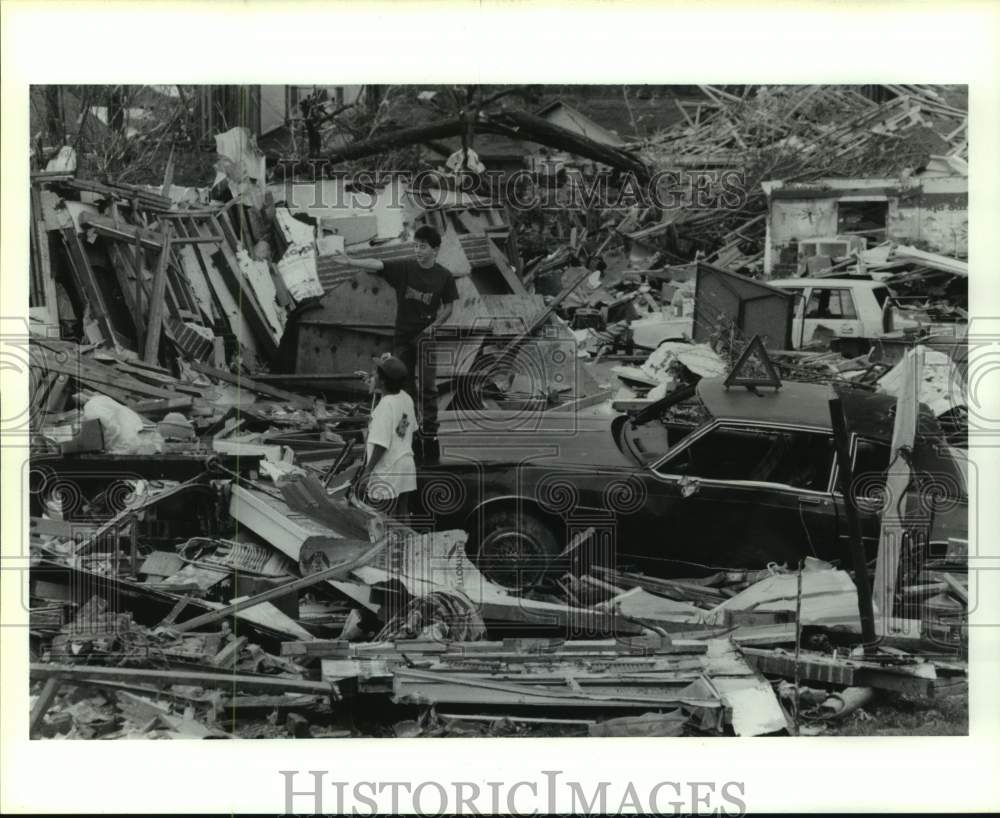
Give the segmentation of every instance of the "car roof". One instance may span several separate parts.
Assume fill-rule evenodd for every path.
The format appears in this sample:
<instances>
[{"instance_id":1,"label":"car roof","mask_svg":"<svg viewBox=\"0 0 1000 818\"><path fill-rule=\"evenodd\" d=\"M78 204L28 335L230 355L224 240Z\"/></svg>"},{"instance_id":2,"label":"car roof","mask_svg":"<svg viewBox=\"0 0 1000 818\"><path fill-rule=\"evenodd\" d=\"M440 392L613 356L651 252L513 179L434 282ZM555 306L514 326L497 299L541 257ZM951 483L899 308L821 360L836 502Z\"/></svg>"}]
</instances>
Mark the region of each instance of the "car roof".
<instances>
[{"instance_id":1,"label":"car roof","mask_svg":"<svg viewBox=\"0 0 1000 818\"><path fill-rule=\"evenodd\" d=\"M896 398L884 393L874 393L848 386L834 387L830 385L793 382L785 382L779 390L764 386L753 392L742 386L725 387L724 378L702 379L698 385L698 396L712 416L720 420L759 422L763 425L782 424L817 428L831 432L829 401L835 397L841 398L848 431L890 443L894 424ZM939 435L940 430L930 410L921 404L921 434Z\"/></svg>"},{"instance_id":2,"label":"car roof","mask_svg":"<svg viewBox=\"0 0 1000 818\"><path fill-rule=\"evenodd\" d=\"M803 277L789 279L773 280L766 282L772 286L781 288L786 287L795 287L795 288L812 286L833 287L848 287L873 288L886 286L883 282L875 280L855 278L821 278Z\"/></svg>"}]
</instances>

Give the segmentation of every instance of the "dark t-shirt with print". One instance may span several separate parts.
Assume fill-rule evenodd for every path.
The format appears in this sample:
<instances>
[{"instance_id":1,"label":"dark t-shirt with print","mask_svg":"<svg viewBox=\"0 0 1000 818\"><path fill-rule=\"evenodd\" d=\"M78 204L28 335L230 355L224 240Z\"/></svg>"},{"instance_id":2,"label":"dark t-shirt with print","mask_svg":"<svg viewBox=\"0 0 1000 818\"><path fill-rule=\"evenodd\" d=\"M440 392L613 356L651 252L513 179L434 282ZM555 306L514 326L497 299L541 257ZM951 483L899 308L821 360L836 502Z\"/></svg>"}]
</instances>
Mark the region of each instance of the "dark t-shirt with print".
<instances>
[{"instance_id":1,"label":"dark t-shirt with print","mask_svg":"<svg viewBox=\"0 0 1000 818\"><path fill-rule=\"evenodd\" d=\"M397 297L397 308L395 336L396 343L404 343L413 339L434 320L442 303L451 303L459 297L452 273L437 263L425 269L415 259L403 262L387 264L380 275L395 289Z\"/></svg>"}]
</instances>

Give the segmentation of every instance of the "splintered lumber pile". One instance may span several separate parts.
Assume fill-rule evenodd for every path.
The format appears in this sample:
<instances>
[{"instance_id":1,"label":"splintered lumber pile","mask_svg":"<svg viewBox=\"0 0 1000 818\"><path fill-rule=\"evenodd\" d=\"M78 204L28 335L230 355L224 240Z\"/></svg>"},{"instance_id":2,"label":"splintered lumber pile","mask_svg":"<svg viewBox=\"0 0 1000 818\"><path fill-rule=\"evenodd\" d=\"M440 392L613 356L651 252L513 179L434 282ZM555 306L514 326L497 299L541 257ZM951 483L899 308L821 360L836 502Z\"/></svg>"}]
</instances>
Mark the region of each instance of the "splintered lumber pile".
<instances>
[{"instance_id":1,"label":"splintered lumber pile","mask_svg":"<svg viewBox=\"0 0 1000 818\"><path fill-rule=\"evenodd\" d=\"M354 680L359 695L375 692L390 693L396 702L466 708L475 707L478 714L502 715L518 707L594 714L651 711L678 708L685 714L688 725L696 732L719 732L729 727L738 735L760 735L785 730L785 719L769 685L746 664L728 640L684 641L652 636L627 640L598 640L508 639L501 642L423 642L416 640L351 645L345 642L329 645L321 655L323 680L342 686ZM295 642L282 648L285 654L300 655L302 649Z\"/></svg>"},{"instance_id":2,"label":"splintered lumber pile","mask_svg":"<svg viewBox=\"0 0 1000 818\"><path fill-rule=\"evenodd\" d=\"M625 146L641 155L651 164L664 169L739 171L744 195L738 207L687 207L674 223L680 234L709 246L714 262L729 269L758 260L764 225L758 218L766 211L766 202L758 183L767 179L806 181L826 177L897 176L903 169L917 167L932 153L964 160L968 157L967 111L947 103L932 86L883 86L891 98L879 104L855 86L745 86L736 94L716 86L701 85L704 99L696 102L676 102L683 117L674 126L647 139Z\"/></svg>"},{"instance_id":3,"label":"splintered lumber pile","mask_svg":"<svg viewBox=\"0 0 1000 818\"><path fill-rule=\"evenodd\" d=\"M118 352L132 351L148 365L170 364L174 359L219 364L238 358L249 366L274 363L283 327L283 312L268 263L253 256L255 243L270 236L260 210L235 201L198 208L175 203L149 189L118 183L99 183L67 175L32 174L32 306L45 310L32 315L42 319L51 334L80 338ZM65 297L57 291L56 280L65 285Z\"/></svg>"}]
</instances>

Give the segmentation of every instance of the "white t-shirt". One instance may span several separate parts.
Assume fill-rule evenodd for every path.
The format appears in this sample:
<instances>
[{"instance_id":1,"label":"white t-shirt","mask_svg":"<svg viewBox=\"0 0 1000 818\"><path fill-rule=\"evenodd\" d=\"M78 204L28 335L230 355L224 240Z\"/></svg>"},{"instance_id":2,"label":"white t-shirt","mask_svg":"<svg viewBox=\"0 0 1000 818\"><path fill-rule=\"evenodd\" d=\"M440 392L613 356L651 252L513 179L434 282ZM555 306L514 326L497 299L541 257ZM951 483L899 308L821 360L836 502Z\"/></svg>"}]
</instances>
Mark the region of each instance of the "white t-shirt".
<instances>
[{"instance_id":1,"label":"white t-shirt","mask_svg":"<svg viewBox=\"0 0 1000 818\"><path fill-rule=\"evenodd\" d=\"M413 400L407 392L401 391L396 394L384 394L372 412L368 433L366 452L367 462L371 461L374 445L384 446L386 452L372 472L369 484L369 494L374 499L391 499L403 493L416 490L416 471L412 448L412 439L416 421Z\"/></svg>"}]
</instances>

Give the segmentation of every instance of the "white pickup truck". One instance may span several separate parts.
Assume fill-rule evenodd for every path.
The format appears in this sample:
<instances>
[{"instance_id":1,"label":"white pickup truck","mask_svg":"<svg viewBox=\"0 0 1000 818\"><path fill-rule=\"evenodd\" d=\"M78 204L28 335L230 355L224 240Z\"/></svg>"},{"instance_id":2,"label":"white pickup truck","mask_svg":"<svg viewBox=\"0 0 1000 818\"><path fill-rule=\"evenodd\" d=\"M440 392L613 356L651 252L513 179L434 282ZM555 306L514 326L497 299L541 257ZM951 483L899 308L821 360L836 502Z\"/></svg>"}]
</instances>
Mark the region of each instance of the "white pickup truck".
<instances>
[{"instance_id":1,"label":"white pickup truck","mask_svg":"<svg viewBox=\"0 0 1000 818\"><path fill-rule=\"evenodd\" d=\"M796 296L793 313L791 347L796 350L809 343L817 329L822 327L831 332L842 352L850 356L862 354L868 350L871 339L881 336L915 322L897 317L892 306L890 289L877 280L842 278L806 278L768 280L769 285L779 288Z\"/></svg>"}]
</instances>

